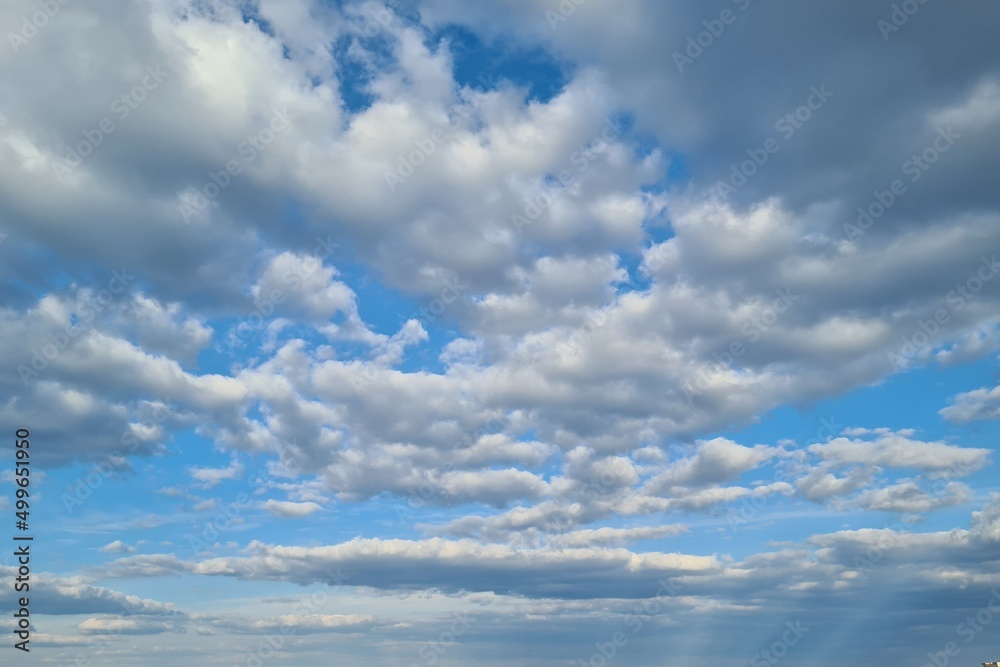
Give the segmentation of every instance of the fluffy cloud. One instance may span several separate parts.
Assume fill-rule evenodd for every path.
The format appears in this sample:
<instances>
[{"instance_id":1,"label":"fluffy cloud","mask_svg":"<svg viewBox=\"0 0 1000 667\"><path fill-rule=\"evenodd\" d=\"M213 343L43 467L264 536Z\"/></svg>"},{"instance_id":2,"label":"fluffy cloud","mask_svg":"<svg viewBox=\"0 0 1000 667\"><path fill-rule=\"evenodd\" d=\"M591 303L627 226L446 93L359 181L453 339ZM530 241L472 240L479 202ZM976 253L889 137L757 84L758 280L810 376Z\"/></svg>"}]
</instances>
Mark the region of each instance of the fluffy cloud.
<instances>
[{"instance_id":1,"label":"fluffy cloud","mask_svg":"<svg viewBox=\"0 0 1000 667\"><path fill-rule=\"evenodd\" d=\"M136 548L127 546L120 540L116 540L100 548L102 552L117 554L124 553L134 553Z\"/></svg>"},{"instance_id":2,"label":"fluffy cloud","mask_svg":"<svg viewBox=\"0 0 1000 667\"><path fill-rule=\"evenodd\" d=\"M317 511L323 508L315 502L301 502L279 501L271 499L261 503L261 508L278 517L285 518L300 518L308 516Z\"/></svg>"},{"instance_id":3,"label":"fluffy cloud","mask_svg":"<svg viewBox=\"0 0 1000 667\"><path fill-rule=\"evenodd\" d=\"M960 394L954 397L952 404L943 409L939 412L948 420L961 423L982 419L995 419L1000 418L1000 386L991 389L987 388L982 388Z\"/></svg>"},{"instance_id":4,"label":"fluffy cloud","mask_svg":"<svg viewBox=\"0 0 1000 667\"><path fill-rule=\"evenodd\" d=\"M941 442L922 442L911 439L912 432L892 432L887 429L877 429L875 440L867 441L842 437L820 444L811 445L809 451L828 461L834 461L841 464L859 464L910 468L949 476L964 475L984 467L989 461L991 450L958 447Z\"/></svg>"},{"instance_id":5,"label":"fluffy cloud","mask_svg":"<svg viewBox=\"0 0 1000 667\"><path fill-rule=\"evenodd\" d=\"M69 648L77 635L134 634L145 652L119 652L123 662L254 652L244 638L295 628L301 635L277 660L302 665L335 651L367 665L372 657L348 651L353 633L371 633L377 655L406 664L437 646L446 611L473 610L468 661L537 664L573 657L549 651L628 619L667 576L680 582L647 637L721 665L736 659L721 646L771 637L775 609L801 612L819 646L832 646L858 628L819 633L872 599L908 591L907 610L920 609L921 638L945 638L998 579L989 567L996 544L996 498L983 502L989 440L954 426L998 417L999 390L949 372L990 358L1000 346L998 161L1000 66L988 57L997 7L925 5L889 34L878 26L895 10L889 0L826 6L804 13L780 4L731 2L732 19L696 56L688 52L718 10L653 0L525 3L424 0L406 8L371 2L149 0L127 8L109 0L66 4L38 27L39 4L17 0L0 8L11 46L0 57L0 278L6 298L0 309L0 425L10 433L30 425L42 494L93 497L71 520L58 516L70 548L110 563L83 561L76 568L120 583L169 577L172 592L211 575L214 585L311 585L340 566L356 588L329 607L290 611L283 601L239 596L246 616L171 614L168 604L127 596L85 576L40 579L37 605L65 617L39 643ZM931 398L939 387L923 373L936 363L947 376L946 432L920 412L905 431L894 413L873 424L854 403L912 377ZM186 520L226 507L241 492L254 498L192 561L183 552ZM789 411L832 402L858 426L804 442ZM852 664L903 664L922 658L870 631L841 657ZM496 627L510 628L532 655L496 654ZM918 519L939 526L968 509L970 528L911 531ZM400 605L386 616L383 597L423 597L434 613ZM887 627L912 629L913 621L871 604ZM789 527L779 544L753 542L778 520ZM273 537L240 552L253 528ZM337 504L337 535L331 539L325 509ZM190 648L155 638L185 631ZM887 514L908 522L872 529Z\"/></svg>"}]
</instances>

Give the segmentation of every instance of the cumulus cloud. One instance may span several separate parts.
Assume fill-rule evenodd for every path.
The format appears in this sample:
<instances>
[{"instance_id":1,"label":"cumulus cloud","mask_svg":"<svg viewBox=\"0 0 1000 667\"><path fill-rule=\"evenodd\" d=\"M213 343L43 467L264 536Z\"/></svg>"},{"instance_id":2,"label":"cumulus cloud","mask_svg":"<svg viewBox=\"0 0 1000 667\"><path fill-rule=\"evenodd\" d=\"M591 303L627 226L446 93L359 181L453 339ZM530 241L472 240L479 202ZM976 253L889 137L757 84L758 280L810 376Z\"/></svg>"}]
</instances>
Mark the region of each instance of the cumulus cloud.
<instances>
[{"instance_id":1,"label":"cumulus cloud","mask_svg":"<svg viewBox=\"0 0 1000 667\"><path fill-rule=\"evenodd\" d=\"M40 576L37 605L69 620L38 642L72 647L71 633L146 636L142 654L121 649L121 661L198 661L157 636L181 632L206 653L221 650L215 634L274 634L287 625L303 635L279 660L320 662L353 633L372 632L379 656L405 664L442 631L413 613L381 614L387 594L429 597L437 611L468 604L486 626L530 634L546 618L552 637L591 636L636 612L627 605L651 599L665 576L681 583L647 633L721 665L732 661L704 629L742 628L755 641L767 637L766 607L801 611L823 628L869 594L906 590L924 625L947 637L964 613L971 598L995 586L996 498L978 507L993 449L913 415L914 430L882 428L850 413L839 418L866 428L836 429L805 443L790 411L885 390L940 363L951 402L939 411L949 428L1000 416L1000 389L956 372L1000 350L998 167L1000 60L988 57L999 8L927 3L888 35L878 26L895 10L891 2L830 4L805 13L766 3L732 3L733 20L697 57L677 58L718 15L700 5L643 0L529 3L422 0L407 7L371 2L151 0L122 8L111 0L64 4L21 43L41 5L15 0L0 7L10 46L0 56L0 268L1 425L8 433L31 426L33 462L62 485L51 494L73 509L68 548L117 559L71 578ZM128 580L199 581L312 585L342 567L358 589L338 608L163 619L172 607L96 585L89 575ZM254 496L237 523L266 531L294 517L303 542L268 544L223 534L193 560L183 552L189 518L224 507L241 492ZM913 662L898 641L869 636L840 657L852 664ZM945 519L975 506L970 526L917 534L911 524L871 528L885 516ZM756 530L788 517L790 538L766 547L720 518L736 513ZM316 536L337 503L337 543ZM474 628L477 647L498 641ZM154 508L139 491L161 489ZM884 609L890 627L912 627Z\"/></svg>"},{"instance_id":2,"label":"cumulus cloud","mask_svg":"<svg viewBox=\"0 0 1000 667\"><path fill-rule=\"evenodd\" d=\"M120 540L116 540L100 548L100 550L107 553L119 554L122 553L134 553L136 548L127 546Z\"/></svg>"},{"instance_id":3,"label":"cumulus cloud","mask_svg":"<svg viewBox=\"0 0 1000 667\"><path fill-rule=\"evenodd\" d=\"M700 444L695 455L676 462L660 475L652 480L652 490L673 486L694 487L736 480L743 473L755 468L763 462L779 453L776 449L763 446L745 447L727 439L717 438Z\"/></svg>"},{"instance_id":4,"label":"cumulus cloud","mask_svg":"<svg viewBox=\"0 0 1000 667\"><path fill-rule=\"evenodd\" d=\"M211 488L226 480L240 478L244 473L244 467L236 455L233 454L229 465L223 468L195 467L190 468L189 471L191 478L199 482L202 488Z\"/></svg>"},{"instance_id":5,"label":"cumulus cloud","mask_svg":"<svg viewBox=\"0 0 1000 667\"><path fill-rule=\"evenodd\" d=\"M310 615L286 615L270 619L258 620L250 623L245 627L258 632L273 632L291 628L300 633L343 632L352 632L365 631L371 628L377 620L375 616L367 615L349 615L314 614Z\"/></svg>"},{"instance_id":6,"label":"cumulus cloud","mask_svg":"<svg viewBox=\"0 0 1000 667\"><path fill-rule=\"evenodd\" d=\"M952 404L940 410L940 414L952 422L963 423L977 420L1000 419L1000 386L992 388L982 388L956 395L952 400Z\"/></svg>"},{"instance_id":7,"label":"cumulus cloud","mask_svg":"<svg viewBox=\"0 0 1000 667\"><path fill-rule=\"evenodd\" d=\"M964 475L984 467L989 461L991 450L982 448L964 448L941 442L921 442L908 437L911 433L892 432L887 429L874 430L875 439L867 441L842 437L833 439L825 443L811 445L809 451L825 460L845 464L863 464L871 466L886 466L917 469L928 472L956 476Z\"/></svg>"},{"instance_id":8,"label":"cumulus cloud","mask_svg":"<svg viewBox=\"0 0 1000 667\"><path fill-rule=\"evenodd\" d=\"M167 623L150 620L138 619L113 618L90 618L77 625L82 632L90 634L124 634L128 635L157 634L170 631L173 626Z\"/></svg>"},{"instance_id":9,"label":"cumulus cloud","mask_svg":"<svg viewBox=\"0 0 1000 667\"><path fill-rule=\"evenodd\" d=\"M280 501L271 499L261 503L261 508L276 516L284 518L303 518L323 508L315 502L302 502Z\"/></svg>"}]
</instances>

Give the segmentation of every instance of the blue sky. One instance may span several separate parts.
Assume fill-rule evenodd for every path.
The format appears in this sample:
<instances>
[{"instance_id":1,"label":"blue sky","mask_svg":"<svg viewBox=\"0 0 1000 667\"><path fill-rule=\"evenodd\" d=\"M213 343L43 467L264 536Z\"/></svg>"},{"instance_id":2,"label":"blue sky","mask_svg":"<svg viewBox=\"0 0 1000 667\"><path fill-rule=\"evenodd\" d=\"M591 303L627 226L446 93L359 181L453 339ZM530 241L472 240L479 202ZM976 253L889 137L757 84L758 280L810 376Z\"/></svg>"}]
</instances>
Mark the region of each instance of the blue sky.
<instances>
[{"instance_id":1,"label":"blue sky","mask_svg":"<svg viewBox=\"0 0 1000 667\"><path fill-rule=\"evenodd\" d=\"M16 650L13 592L3 597L6 660L32 664L151 665L364 665L663 666L974 664L1000 656L1000 492L996 472L1000 410L1000 201L1000 76L995 41L997 7L856 1L823 8L736 0L701 5L643 0L488 1L158 0L60 5L18 0L0 9L6 41L0 61L0 267L0 426L31 431L31 652ZM15 521L14 465L0 473L0 509ZM13 586L16 561L8 554L0 573Z\"/></svg>"}]
</instances>

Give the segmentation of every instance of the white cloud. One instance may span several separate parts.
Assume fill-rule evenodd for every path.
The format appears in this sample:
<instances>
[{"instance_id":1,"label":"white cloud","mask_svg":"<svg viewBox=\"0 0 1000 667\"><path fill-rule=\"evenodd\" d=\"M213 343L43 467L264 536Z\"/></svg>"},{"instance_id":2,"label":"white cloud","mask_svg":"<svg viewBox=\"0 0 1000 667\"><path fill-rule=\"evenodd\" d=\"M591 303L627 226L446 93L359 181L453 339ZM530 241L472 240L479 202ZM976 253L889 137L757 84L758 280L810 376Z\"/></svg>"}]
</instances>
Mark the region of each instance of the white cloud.
<instances>
[{"instance_id":1,"label":"white cloud","mask_svg":"<svg viewBox=\"0 0 1000 667\"><path fill-rule=\"evenodd\" d=\"M100 548L100 550L107 553L113 553L117 554L124 553L133 553L137 550L133 547L126 546L121 540L116 540Z\"/></svg>"},{"instance_id":2,"label":"white cloud","mask_svg":"<svg viewBox=\"0 0 1000 667\"><path fill-rule=\"evenodd\" d=\"M199 482L201 487L206 489L211 488L226 480L238 479L243 476L245 470L244 466L235 453L231 457L231 461L229 465L223 468L197 467L193 467L189 468L188 472L191 478Z\"/></svg>"},{"instance_id":3,"label":"white cloud","mask_svg":"<svg viewBox=\"0 0 1000 667\"><path fill-rule=\"evenodd\" d=\"M302 518L322 509L322 506L314 502L302 502L280 501L271 499L261 503L260 507L275 516L286 518Z\"/></svg>"},{"instance_id":4,"label":"white cloud","mask_svg":"<svg viewBox=\"0 0 1000 667\"><path fill-rule=\"evenodd\" d=\"M951 422L964 423L976 420L1000 418L1000 386L991 388L982 388L959 394L952 399L952 404L938 412Z\"/></svg>"},{"instance_id":5,"label":"white cloud","mask_svg":"<svg viewBox=\"0 0 1000 667\"><path fill-rule=\"evenodd\" d=\"M900 432L882 432L873 440L868 441L841 437L832 439L825 443L811 445L808 450L823 459L844 464L862 464L917 469L928 472L954 476L962 476L984 467L989 461L991 450L980 448L964 448L941 442L927 442L915 440Z\"/></svg>"}]
</instances>

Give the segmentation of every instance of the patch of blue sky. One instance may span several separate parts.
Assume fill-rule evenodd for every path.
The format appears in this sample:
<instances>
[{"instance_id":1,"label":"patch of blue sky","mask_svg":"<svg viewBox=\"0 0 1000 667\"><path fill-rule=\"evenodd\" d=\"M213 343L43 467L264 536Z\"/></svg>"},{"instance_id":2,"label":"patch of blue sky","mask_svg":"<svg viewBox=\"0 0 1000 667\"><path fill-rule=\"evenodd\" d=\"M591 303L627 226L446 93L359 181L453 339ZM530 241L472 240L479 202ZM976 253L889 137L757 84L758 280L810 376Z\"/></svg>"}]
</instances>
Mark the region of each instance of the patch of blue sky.
<instances>
[{"instance_id":1,"label":"patch of blue sky","mask_svg":"<svg viewBox=\"0 0 1000 667\"><path fill-rule=\"evenodd\" d=\"M353 33L342 35L335 40L329 49L337 65L337 77L339 84L343 108L350 117L365 112L377 99L368 87L373 80L376 72L384 72L393 65L392 43L385 32L378 32L371 36ZM359 47L364 52L363 57L355 53L354 49Z\"/></svg>"},{"instance_id":2,"label":"patch of blue sky","mask_svg":"<svg viewBox=\"0 0 1000 667\"><path fill-rule=\"evenodd\" d=\"M559 61L549 52L537 47L529 48L521 45L515 40L496 39L486 42L469 30L459 26L448 25L430 34L429 41L436 44L445 39L454 62L453 75L457 84L479 90L495 89L494 81L506 80L519 87L527 89L526 102L546 103L561 92L572 78L574 69L572 65Z\"/></svg>"},{"instance_id":3,"label":"patch of blue sky","mask_svg":"<svg viewBox=\"0 0 1000 667\"><path fill-rule=\"evenodd\" d=\"M261 15L255 3L243 3L240 9L242 19L244 23L252 23L258 26L261 32L271 37L275 37L276 33L272 24ZM287 52L284 57L288 58Z\"/></svg>"}]
</instances>

